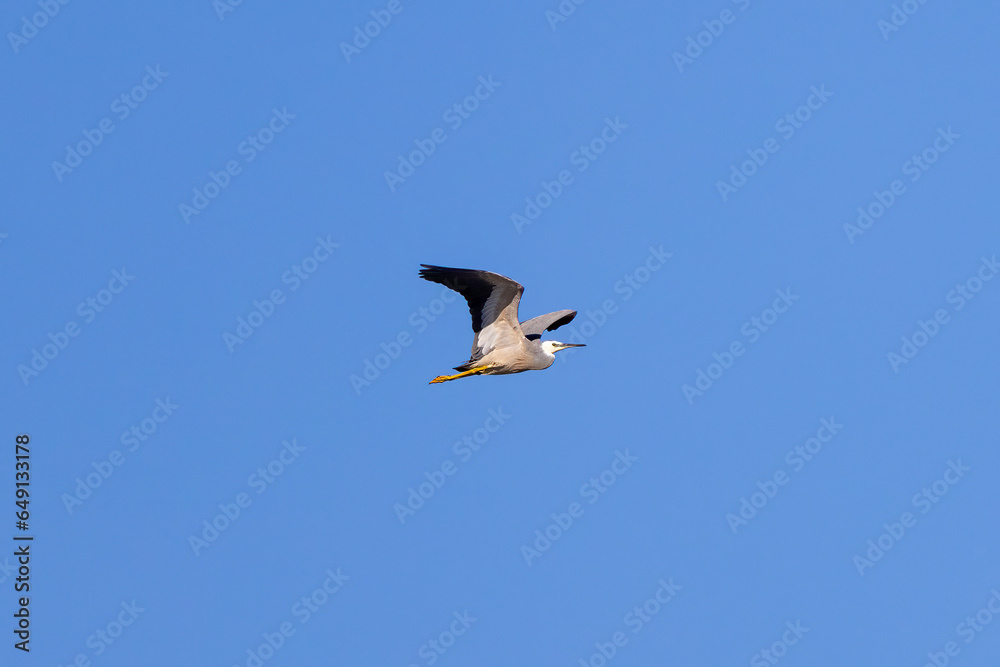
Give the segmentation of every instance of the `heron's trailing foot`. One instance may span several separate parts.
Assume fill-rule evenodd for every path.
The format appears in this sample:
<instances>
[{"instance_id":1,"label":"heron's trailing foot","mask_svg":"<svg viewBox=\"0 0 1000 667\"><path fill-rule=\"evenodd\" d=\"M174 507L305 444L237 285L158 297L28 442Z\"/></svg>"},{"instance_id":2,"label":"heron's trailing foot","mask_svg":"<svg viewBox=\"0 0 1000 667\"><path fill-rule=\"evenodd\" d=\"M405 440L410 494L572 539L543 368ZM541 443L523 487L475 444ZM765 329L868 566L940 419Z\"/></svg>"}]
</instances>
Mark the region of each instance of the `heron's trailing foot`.
<instances>
[{"instance_id":1,"label":"heron's trailing foot","mask_svg":"<svg viewBox=\"0 0 1000 667\"><path fill-rule=\"evenodd\" d=\"M444 382L457 379L471 375L479 374L490 368L489 366L481 366L453 375L447 375L439 376L428 382L431 384Z\"/></svg>"}]
</instances>

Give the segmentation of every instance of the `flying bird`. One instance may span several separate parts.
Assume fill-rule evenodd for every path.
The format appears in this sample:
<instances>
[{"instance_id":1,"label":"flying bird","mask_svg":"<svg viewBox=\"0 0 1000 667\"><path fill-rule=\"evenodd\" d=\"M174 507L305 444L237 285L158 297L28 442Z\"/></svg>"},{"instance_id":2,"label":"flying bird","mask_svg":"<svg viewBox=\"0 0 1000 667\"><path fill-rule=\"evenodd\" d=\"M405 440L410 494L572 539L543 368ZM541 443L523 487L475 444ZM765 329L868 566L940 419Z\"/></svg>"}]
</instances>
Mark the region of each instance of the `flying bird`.
<instances>
[{"instance_id":1,"label":"flying bird","mask_svg":"<svg viewBox=\"0 0 1000 667\"><path fill-rule=\"evenodd\" d=\"M543 370L552 365L557 351L586 345L539 340L545 331L551 331L572 321L577 313L572 310L562 310L539 316L523 322L518 322L518 306L524 287L506 276L486 271L443 267L421 264L420 277L444 285L462 295L468 303L472 319L474 338L469 361L454 368L459 374L438 376L429 382L433 384L473 375L511 374L531 370Z\"/></svg>"}]
</instances>

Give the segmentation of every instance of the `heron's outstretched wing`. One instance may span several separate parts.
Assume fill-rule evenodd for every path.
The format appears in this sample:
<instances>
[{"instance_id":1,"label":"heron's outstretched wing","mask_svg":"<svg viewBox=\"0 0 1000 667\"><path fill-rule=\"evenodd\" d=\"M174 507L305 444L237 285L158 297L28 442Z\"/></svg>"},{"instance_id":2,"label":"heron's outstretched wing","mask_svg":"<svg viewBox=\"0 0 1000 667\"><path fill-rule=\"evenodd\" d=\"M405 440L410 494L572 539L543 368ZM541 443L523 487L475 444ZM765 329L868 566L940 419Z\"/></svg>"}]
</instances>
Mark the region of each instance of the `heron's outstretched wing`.
<instances>
[{"instance_id":1,"label":"heron's outstretched wing","mask_svg":"<svg viewBox=\"0 0 1000 667\"><path fill-rule=\"evenodd\" d=\"M545 331L552 331L571 322L575 317L577 312L573 310L562 310L538 316L527 321L519 323L526 338L530 340L540 338Z\"/></svg>"},{"instance_id":2,"label":"heron's outstretched wing","mask_svg":"<svg viewBox=\"0 0 1000 667\"><path fill-rule=\"evenodd\" d=\"M486 271L442 267L423 264L419 275L424 279L444 285L462 295L468 303L475 335L470 360L477 360L496 348L521 343L525 338L518 321L517 311L523 287L508 277Z\"/></svg>"}]
</instances>

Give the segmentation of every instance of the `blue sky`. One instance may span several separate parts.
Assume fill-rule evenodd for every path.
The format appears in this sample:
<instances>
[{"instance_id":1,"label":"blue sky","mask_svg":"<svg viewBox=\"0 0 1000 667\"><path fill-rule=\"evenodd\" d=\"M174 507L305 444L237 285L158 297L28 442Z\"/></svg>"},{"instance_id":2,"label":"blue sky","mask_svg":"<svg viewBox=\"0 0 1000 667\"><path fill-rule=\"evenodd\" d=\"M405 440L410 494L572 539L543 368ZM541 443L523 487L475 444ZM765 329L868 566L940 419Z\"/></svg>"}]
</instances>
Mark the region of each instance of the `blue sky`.
<instances>
[{"instance_id":1,"label":"blue sky","mask_svg":"<svg viewBox=\"0 0 1000 667\"><path fill-rule=\"evenodd\" d=\"M8 625L4 661L43 665L829 665L994 665L1000 653L997 372L1000 298L997 186L997 5L927 1L782 5L751 0L669 3L550 2L455 6L415 2L118 4L19 0L4 7L4 216L0 224L3 312L5 539L30 533L30 654L14 648L16 558L0 557L0 600ZM467 359L471 335L465 303L416 275L420 263L493 270L523 283L522 318L571 307L578 319L550 337L588 346L564 353L548 371L426 384ZM30 529L14 528L15 435L30 435Z\"/></svg>"}]
</instances>

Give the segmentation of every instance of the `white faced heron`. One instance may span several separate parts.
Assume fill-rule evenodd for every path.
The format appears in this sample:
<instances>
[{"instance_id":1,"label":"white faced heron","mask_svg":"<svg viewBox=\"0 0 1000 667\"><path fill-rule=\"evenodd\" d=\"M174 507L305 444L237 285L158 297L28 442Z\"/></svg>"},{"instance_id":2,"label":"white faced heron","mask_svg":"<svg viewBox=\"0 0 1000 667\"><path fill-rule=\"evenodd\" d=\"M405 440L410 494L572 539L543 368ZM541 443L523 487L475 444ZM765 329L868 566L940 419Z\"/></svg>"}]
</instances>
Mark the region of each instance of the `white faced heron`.
<instances>
[{"instance_id":1,"label":"white faced heron","mask_svg":"<svg viewBox=\"0 0 1000 667\"><path fill-rule=\"evenodd\" d=\"M439 383L472 375L512 374L530 370L541 370L553 365L556 351L585 345L539 340L543 332L553 330L572 321L576 314L574 310L563 310L539 316L524 322L518 322L518 306L524 287L505 276L486 271L442 267L423 264L419 275L426 280L442 284L462 295L468 301L475 336L469 361L455 368L460 373L435 377L430 383Z\"/></svg>"}]
</instances>

